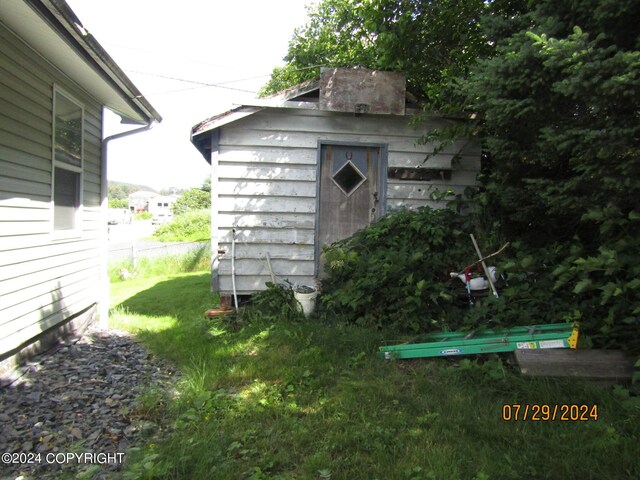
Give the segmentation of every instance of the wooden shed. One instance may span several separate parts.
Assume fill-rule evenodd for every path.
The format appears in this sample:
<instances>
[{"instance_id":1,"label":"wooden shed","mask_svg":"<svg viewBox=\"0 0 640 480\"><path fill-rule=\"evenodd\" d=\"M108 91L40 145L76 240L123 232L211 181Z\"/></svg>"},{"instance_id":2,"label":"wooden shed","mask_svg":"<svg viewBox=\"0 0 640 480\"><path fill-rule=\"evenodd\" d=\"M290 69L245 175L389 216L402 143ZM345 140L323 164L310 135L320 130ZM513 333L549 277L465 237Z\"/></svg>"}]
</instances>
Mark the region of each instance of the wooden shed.
<instances>
[{"instance_id":1,"label":"wooden shed","mask_svg":"<svg viewBox=\"0 0 640 480\"><path fill-rule=\"evenodd\" d=\"M106 274L107 213L106 142L145 129L161 117L84 27L64 0L12 0L2 2L0 9L0 374L13 369L26 353L50 346L63 332L93 319L99 308L106 313L108 306L108 279ZM120 116L123 122L145 126L103 139L103 110L105 106Z\"/></svg>"},{"instance_id":2,"label":"wooden shed","mask_svg":"<svg viewBox=\"0 0 640 480\"><path fill-rule=\"evenodd\" d=\"M419 139L433 129L455 120L432 115L425 121L412 126L411 119L421 112L406 91L404 74L362 69L322 69L319 80L305 83L272 97L245 104L203 121L192 128L191 141L211 165L212 185L212 251L220 253L212 261L212 288L224 295L232 292L232 252L234 256L234 276L237 294L250 294L263 289L273 275L299 285L314 285L322 269L320 255L322 246L347 237L394 209L442 205L431 197L435 191L451 190L459 194L474 183L480 167L480 148L476 143L462 140L434 155L434 144L420 144Z\"/></svg>"}]
</instances>

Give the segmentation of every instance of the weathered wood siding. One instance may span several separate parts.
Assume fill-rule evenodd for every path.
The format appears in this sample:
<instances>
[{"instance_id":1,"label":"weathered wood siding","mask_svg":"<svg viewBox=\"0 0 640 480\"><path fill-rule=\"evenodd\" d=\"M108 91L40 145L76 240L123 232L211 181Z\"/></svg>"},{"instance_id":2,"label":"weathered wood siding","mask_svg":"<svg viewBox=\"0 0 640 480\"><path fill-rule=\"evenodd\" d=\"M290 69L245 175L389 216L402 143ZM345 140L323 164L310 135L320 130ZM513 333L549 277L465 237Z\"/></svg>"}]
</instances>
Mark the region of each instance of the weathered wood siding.
<instances>
[{"instance_id":1,"label":"weathered wood siding","mask_svg":"<svg viewBox=\"0 0 640 480\"><path fill-rule=\"evenodd\" d=\"M0 359L44 331L86 310L98 301L99 241L102 227L100 205L102 107L0 23ZM54 83L84 105L84 168L81 224L77 235L72 238L53 234L52 191L52 116Z\"/></svg>"},{"instance_id":2,"label":"weathered wood siding","mask_svg":"<svg viewBox=\"0 0 640 480\"><path fill-rule=\"evenodd\" d=\"M275 276L300 284L314 284L314 252L317 200L316 182L319 141L388 145L388 167L418 167L433 149L433 145L418 145L416 141L425 131L408 126L409 117L342 114L317 110L275 109L269 108L237 121L220 127L218 149L213 168L218 173L212 184L218 197L213 206L213 234L220 250L227 252L220 257L219 268L214 273L214 288L225 293L231 292L231 241L234 228L236 233L236 286L238 293L251 293L265 288L265 283L271 279L267 258L268 253ZM479 147L458 144L429 160L427 166L449 164L453 153L465 148L449 180L436 182L388 180L386 210L423 205L439 205L430 200L430 193L437 188L462 192L465 187L473 184L480 165ZM426 129L439 125L434 121Z\"/></svg>"}]
</instances>

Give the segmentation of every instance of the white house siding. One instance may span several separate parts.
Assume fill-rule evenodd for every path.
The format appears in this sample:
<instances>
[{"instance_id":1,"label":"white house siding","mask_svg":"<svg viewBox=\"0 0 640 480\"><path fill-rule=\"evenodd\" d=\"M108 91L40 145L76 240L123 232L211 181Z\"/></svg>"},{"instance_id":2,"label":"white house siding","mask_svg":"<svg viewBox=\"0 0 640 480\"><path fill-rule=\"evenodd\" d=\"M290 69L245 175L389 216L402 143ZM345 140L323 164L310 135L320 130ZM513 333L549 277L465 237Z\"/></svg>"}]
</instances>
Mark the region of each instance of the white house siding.
<instances>
[{"instance_id":1,"label":"white house siding","mask_svg":"<svg viewBox=\"0 0 640 480\"><path fill-rule=\"evenodd\" d=\"M231 252L232 230L236 230L236 286L238 293L251 293L265 288L265 282L271 280L267 254L276 277L300 284L313 284L315 271L314 250L317 187L316 183L319 142L347 142L355 144L388 144L388 166L417 167L433 149L433 145L418 145L416 141L423 132L408 126L409 117L342 114L317 110L279 109L269 108L219 128L218 154L213 156L213 188L217 195L213 207L213 235L222 254L217 272L214 266L214 287L225 294L231 292ZM474 184L480 161L479 148L458 144L430 160L426 166L448 164L455 149L464 146L465 150L448 182L419 182L389 181L387 185L387 209L435 204L430 199L430 193L437 187L462 192L466 186Z\"/></svg>"},{"instance_id":2,"label":"white house siding","mask_svg":"<svg viewBox=\"0 0 640 480\"><path fill-rule=\"evenodd\" d=\"M102 227L100 201L102 106L89 97L65 76L32 50L0 23L0 358L28 342L38 334L94 307L98 297L99 259L99 240ZM82 211L80 228L77 236L64 238L53 233L51 190L52 152L52 108L54 83L84 105L84 162Z\"/></svg>"}]
</instances>

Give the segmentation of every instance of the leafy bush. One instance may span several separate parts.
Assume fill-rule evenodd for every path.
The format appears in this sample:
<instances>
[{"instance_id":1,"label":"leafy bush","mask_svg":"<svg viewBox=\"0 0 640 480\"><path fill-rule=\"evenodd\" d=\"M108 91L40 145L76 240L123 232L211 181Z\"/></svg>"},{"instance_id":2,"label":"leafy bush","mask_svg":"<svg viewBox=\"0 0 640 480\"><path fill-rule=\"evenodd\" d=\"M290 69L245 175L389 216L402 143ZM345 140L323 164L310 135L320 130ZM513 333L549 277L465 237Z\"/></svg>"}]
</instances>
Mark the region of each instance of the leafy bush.
<instances>
[{"instance_id":1,"label":"leafy bush","mask_svg":"<svg viewBox=\"0 0 640 480\"><path fill-rule=\"evenodd\" d=\"M127 198L119 199L115 199L109 198L108 201L108 207L111 208L124 208L128 209L129 207L129 203Z\"/></svg>"},{"instance_id":2,"label":"leafy bush","mask_svg":"<svg viewBox=\"0 0 640 480\"><path fill-rule=\"evenodd\" d=\"M206 241L210 239L210 210L198 210L184 213L178 216L174 217L172 221L157 228L153 235L155 239L164 242L183 242Z\"/></svg>"},{"instance_id":3,"label":"leafy bush","mask_svg":"<svg viewBox=\"0 0 640 480\"><path fill-rule=\"evenodd\" d=\"M321 300L324 308L347 321L370 326L391 325L402 330L425 331L446 327L457 328L462 321L456 297L457 284L451 281L449 273L467 265L475 255L468 233L468 219L448 209L437 210L424 207L413 211L403 210L389 214L371 227L361 230L351 237L325 248L323 255L326 269L330 275L322 283Z\"/></svg>"},{"instance_id":4,"label":"leafy bush","mask_svg":"<svg viewBox=\"0 0 640 480\"><path fill-rule=\"evenodd\" d=\"M579 244L559 242L542 247L533 247L523 242L513 242L509 250L495 259L499 271L505 275L499 289L499 299L488 295L474 308L467 308L459 280L450 281L449 272L458 271L475 260L475 253L466 233L471 227L471 218L462 217L449 210L434 210L423 208L414 212L402 211L388 215L369 228L357 232L354 236L325 248L323 258L329 276L322 283L321 310L331 313L342 320L367 326L390 326L400 331L423 332L446 329L472 329L482 326L503 327L579 321L581 325L581 342L583 346L622 348L632 353L640 353L640 333L635 326L640 302L637 256L601 248L598 255L585 256Z\"/></svg>"},{"instance_id":5,"label":"leafy bush","mask_svg":"<svg viewBox=\"0 0 640 480\"><path fill-rule=\"evenodd\" d=\"M200 188L193 188L184 192L176 201L172 207L173 215L182 215L189 212L202 210L210 208L211 202L211 193Z\"/></svg>"}]
</instances>

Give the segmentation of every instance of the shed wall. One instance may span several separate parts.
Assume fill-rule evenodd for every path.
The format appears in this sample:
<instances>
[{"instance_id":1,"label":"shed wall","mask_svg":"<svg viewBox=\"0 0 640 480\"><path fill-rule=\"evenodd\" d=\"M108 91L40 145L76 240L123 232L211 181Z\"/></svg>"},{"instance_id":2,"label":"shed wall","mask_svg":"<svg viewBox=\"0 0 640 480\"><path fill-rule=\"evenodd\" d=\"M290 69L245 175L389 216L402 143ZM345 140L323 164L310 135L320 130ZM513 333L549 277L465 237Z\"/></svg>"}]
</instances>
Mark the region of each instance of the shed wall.
<instances>
[{"instance_id":1,"label":"shed wall","mask_svg":"<svg viewBox=\"0 0 640 480\"><path fill-rule=\"evenodd\" d=\"M430 129L442 125L443 120L433 120L419 129L409 126L409 116L355 115L317 110L275 109L270 108L221 127L214 168L217 172L212 185L218 197L213 206L213 240L221 252L219 268L214 269L214 288L224 293L231 293L231 245L234 228L236 241L236 287L239 294L265 289L265 282L272 281L267 254L274 274L295 284L313 284L315 271L314 255L317 200L317 164L319 142L388 145L388 167L418 167L434 149L433 145L418 145L416 140ZM461 152L449 181L416 181L388 180L387 185L386 210L426 205L440 206L429 198L434 189L449 189L461 194L467 186L474 184L476 175L480 168L480 151L478 146L459 143L430 158L422 167L449 167L453 153Z\"/></svg>"},{"instance_id":2,"label":"shed wall","mask_svg":"<svg viewBox=\"0 0 640 480\"><path fill-rule=\"evenodd\" d=\"M100 181L101 171L102 107L4 26L0 22L0 358L27 343L35 336L87 310L98 301L99 247L102 230ZM51 193L52 175L52 112L54 83L84 105L84 161L82 211L79 229L73 236L54 235Z\"/></svg>"}]
</instances>

